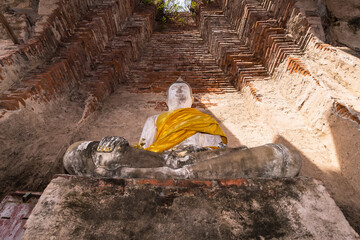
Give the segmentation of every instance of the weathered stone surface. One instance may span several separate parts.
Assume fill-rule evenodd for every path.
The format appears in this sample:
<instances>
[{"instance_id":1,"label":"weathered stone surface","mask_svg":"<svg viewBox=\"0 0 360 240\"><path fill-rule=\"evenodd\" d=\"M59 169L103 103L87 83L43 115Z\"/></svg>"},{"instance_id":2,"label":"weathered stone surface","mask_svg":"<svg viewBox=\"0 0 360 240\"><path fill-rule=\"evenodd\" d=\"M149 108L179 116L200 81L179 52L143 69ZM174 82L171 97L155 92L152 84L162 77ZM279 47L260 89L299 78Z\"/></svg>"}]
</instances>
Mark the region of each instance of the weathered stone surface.
<instances>
[{"instance_id":1,"label":"weathered stone surface","mask_svg":"<svg viewBox=\"0 0 360 240\"><path fill-rule=\"evenodd\" d=\"M358 51L360 50L360 2L356 0L341 1L337 0L326 0L326 5L329 13L330 23L330 29L332 36L337 41L345 45Z\"/></svg>"},{"instance_id":2,"label":"weathered stone surface","mask_svg":"<svg viewBox=\"0 0 360 240\"><path fill-rule=\"evenodd\" d=\"M11 29L14 33L16 37L19 41L21 43L25 41L31 37L33 30L33 26L36 20L37 14L38 1L28 0L9 0L7 1L1 1L0 10L4 16ZM10 37L2 24L0 24L0 40L10 40L12 44L11 37ZM1 56L2 49L0 49L0 54Z\"/></svg>"},{"instance_id":3,"label":"weathered stone surface","mask_svg":"<svg viewBox=\"0 0 360 240\"><path fill-rule=\"evenodd\" d=\"M45 236L49 239L191 239L356 239L357 235L349 225L340 211L319 181L307 178L284 179L222 180L209 181L126 179L95 179L62 175L53 179L44 192L26 224L26 231L22 239L41 239Z\"/></svg>"}]
</instances>

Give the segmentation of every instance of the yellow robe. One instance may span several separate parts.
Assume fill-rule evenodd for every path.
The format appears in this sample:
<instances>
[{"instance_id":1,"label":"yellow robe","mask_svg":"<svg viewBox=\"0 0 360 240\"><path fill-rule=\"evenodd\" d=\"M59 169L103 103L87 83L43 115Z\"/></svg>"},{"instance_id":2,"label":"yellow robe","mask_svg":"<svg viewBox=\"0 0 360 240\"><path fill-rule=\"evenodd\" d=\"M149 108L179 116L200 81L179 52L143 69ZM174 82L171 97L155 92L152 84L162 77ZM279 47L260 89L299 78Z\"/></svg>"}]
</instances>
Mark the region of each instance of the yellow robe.
<instances>
[{"instance_id":1,"label":"yellow robe","mask_svg":"<svg viewBox=\"0 0 360 240\"><path fill-rule=\"evenodd\" d=\"M146 150L160 153L166 150L170 149L198 132L221 136L223 143L227 144L227 138L225 134L220 127L216 120L212 117L197 110L193 108L182 108L176 110L172 112L165 112L159 115L156 122L157 130L156 137L154 143L145 149Z\"/></svg>"}]
</instances>

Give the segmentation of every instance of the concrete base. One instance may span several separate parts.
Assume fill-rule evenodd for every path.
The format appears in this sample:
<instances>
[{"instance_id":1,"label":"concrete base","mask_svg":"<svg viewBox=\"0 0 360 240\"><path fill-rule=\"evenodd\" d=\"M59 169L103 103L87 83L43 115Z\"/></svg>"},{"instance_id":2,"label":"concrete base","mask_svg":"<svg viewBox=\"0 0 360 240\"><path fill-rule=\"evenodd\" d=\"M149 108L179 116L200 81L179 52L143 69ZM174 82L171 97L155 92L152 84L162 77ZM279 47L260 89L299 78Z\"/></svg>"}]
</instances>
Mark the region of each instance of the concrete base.
<instances>
[{"instance_id":1,"label":"concrete base","mask_svg":"<svg viewBox=\"0 0 360 240\"><path fill-rule=\"evenodd\" d=\"M26 229L23 239L58 239L220 239L355 239L359 237L348 223L339 209L319 181L308 178L282 179L247 179L202 181L190 180L119 179L96 179L65 175L58 175L47 187L44 192L26 224Z\"/></svg>"}]
</instances>

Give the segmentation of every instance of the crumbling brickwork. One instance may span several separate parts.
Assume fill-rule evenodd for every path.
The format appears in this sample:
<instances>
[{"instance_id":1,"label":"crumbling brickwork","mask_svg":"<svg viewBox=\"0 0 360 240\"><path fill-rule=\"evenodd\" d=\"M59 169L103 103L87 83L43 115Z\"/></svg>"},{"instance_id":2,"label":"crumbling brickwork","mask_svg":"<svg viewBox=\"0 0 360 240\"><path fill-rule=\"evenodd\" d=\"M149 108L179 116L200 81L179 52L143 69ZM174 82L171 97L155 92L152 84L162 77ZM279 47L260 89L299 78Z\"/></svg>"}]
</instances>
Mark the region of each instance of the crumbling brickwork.
<instances>
[{"instance_id":1,"label":"crumbling brickwork","mask_svg":"<svg viewBox=\"0 0 360 240\"><path fill-rule=\"evenodd\" d=\"M14 111L26 106L26 101L42 101L47 102L55 98L57 94L68 91L79 83L89 96L84 114L84 118L96 108L97 102L109 94L114 88L114 84L119 82L123 76L128 63L139 57L140 49L151 35L154 16L154 11L140 12L135 14L128 20L134 8L134 1L120 3L116 1L99 3L90 8L90 3L87 11L80 22L78 16L81 12L81 7L79 12L73 11L80 2L74 2L61 5L46 19L49 27L45 26L40 36L33 39L21 49L1 59L6 78L1 84L3 91L0 97L1 117L8 111ZM35 69L29 72L22 78L26 70L18 74L13 72L14 77L17 81L8 88L10 80L9 76L12 69L19 71L22 64L37 62L35 58L45 58L48 53L52 55L51 59L47 56L48 60ZM23 56L17 61L13 60L18 56Z\"/></svg>"},{"instance_id":2,"label":"crumbling brickwork","mask_svg":"<svg viewBox=\"0 0 360 240\"><path fill-rule=\"evenodd\" d=\"M54 174L62 171L60 160L67 146L77 140L83 140L92 137L100 138L107 134L128 135L133 142L137 140L146 117L167 110L165 100L166 88L180 76L192 86L195 99L193 106L214 114L232 140L235 147L241 145L256 146L272 142L285 144L301 154L304 160L303 175L321 178L352 225L360 231L360 206L357 202L360 192L359 155L360 93L360 60L351 49L327 44L322 23L322 13L315 7L322 1L268 0L232 0L200 1L192 17L189 12L183 15L189 20L184 25L154 22L156 14L154 6L143 4L138 0L43 0L39 2L38 15L31 37L18 46L8 44L0 49L0 129L4 136L0 141L0 189L5 192L24 186L33 190L42 190Z\"/></svg>"}]
</instances>

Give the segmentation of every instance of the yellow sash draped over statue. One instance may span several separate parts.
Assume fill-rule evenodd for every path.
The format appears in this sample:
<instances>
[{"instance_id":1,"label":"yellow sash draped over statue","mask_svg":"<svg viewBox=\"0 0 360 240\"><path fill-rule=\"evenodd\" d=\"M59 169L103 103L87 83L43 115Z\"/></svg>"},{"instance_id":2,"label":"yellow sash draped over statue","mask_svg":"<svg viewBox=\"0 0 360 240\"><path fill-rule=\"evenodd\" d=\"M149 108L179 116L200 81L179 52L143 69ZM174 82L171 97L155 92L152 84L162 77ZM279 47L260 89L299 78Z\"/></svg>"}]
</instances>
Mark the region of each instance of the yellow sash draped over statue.
<instances>
[{"instance_id":1,"label":"yellow sash draped over statue","mask_svg":"<svg viewBox=\"0 0 360 240\"><path fill-rule=\"evenodd\" d=\"M218 123L214 118L209 115L203 113L193 108L182 108L176 110L172 112L165 112L159 115L156 122L157 130L156 138L153 144L146 148L145 150L156 152L160 153L166 150L170 149L198 132L221 136L223 143L227 144L227 138L225 134L220 127Z\"/></svg>"}]
</instances>

